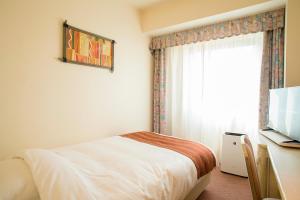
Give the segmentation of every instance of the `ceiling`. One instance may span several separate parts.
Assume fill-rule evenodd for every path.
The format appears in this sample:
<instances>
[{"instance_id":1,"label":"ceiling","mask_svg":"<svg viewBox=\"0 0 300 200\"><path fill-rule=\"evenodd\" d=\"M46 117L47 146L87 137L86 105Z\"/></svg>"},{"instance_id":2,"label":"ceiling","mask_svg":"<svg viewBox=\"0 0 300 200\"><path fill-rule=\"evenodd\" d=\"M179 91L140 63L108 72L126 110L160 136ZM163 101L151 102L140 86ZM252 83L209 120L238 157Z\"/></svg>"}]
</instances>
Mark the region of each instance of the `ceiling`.
<instances>
[{"instance_id":1,"label":"ceiling","mask_svg":"<svg viewBox=\"0 0 300 200\"><path fill-rule=\"evenodd\" d=\"M141 9L152 5L163 1L171 1L169 0L125 0L134 6L135 7L139 9Z\"/></svg>"},{"instance_id":2,"label":"ceiling","mask_svg":"<svg viewBox=\"0 0 300 200\"><path fill-rule=\"evenodd\" d=\"M277 9L280 8L285 7L287 0L268 0L266 2L234 10L231 11L218 14L197 19L177 24L166 26L161 28L157 28L149 31L144 32L151 36L153 36L162 35L167 33L179 31L205 25L224 21L228 20L235 19L245 16L248 16ZM168 0L166 1L170 1L172 0Z\"/></svg>"}]
</instances>

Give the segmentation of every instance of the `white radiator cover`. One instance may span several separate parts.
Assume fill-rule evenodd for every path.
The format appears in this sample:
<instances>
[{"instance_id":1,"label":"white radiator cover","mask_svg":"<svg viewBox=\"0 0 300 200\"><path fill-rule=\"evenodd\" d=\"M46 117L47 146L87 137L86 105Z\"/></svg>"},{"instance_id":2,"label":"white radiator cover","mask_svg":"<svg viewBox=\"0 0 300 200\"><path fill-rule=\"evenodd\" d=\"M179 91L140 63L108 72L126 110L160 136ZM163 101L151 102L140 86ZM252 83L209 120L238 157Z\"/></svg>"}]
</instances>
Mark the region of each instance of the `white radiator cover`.
<instances>
[{"instance_id":1,"label":"white radiator cover","mask_svg":"<svg viewBox=\"0 0 300 200\"><path fill-rule=\"evenodd\" d=\"M233 135L229 133L224 133L222 139L222 143L221 164L221 171L228 173L237 175L245 177L248 177L246 165L241 145L241 134L237 134Z\"/></svg>"}]
</instances>

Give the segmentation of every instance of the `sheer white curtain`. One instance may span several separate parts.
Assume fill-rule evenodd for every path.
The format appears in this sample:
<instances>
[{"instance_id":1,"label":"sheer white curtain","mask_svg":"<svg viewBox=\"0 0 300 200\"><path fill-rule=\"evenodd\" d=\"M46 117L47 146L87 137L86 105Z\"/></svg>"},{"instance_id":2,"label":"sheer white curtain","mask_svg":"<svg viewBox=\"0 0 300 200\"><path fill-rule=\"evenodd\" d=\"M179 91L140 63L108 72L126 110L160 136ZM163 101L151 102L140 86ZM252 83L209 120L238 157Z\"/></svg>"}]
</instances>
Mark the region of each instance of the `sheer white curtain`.
<instances>
[{"instance_id":1,"label":"sheer white curtain","mask_svg":"<svg viewBox=\"0 0 300 200\"><path fill-rule=\"evenodd\" d=\"M254 141L258 131L259 91L261 66L263 43L263 33L256 33L254 34L243 35L228 38L169 48L167 49L166 76L166 108L167 134L175 136L200 141L213 149L218 156L221 145L221 137L224 132L239 132L248 134Z\"/></svg>"}]
</instances>

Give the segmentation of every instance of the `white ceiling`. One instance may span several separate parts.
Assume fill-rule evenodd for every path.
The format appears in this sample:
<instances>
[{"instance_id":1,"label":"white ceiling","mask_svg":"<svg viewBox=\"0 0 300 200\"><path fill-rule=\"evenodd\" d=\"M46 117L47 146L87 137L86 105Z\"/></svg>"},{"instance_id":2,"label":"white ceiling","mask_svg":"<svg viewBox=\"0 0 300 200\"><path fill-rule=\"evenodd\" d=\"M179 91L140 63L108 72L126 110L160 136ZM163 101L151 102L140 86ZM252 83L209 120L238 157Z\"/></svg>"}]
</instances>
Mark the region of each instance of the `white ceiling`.
<instances>
[{"instance_id":1,"label":"white ceiling","mask_svg":"<svg viewBox=\"0 0 300 200\"><path fill-rule=\"evenodd\" d=\"M134 6L135 7L139 9L141 9L151 5L155 4L159 2L165 1L169 1L167 0L125 0Z\"/></svg>"},{"instance_id":2,"label":"white ceiling","mask_svg":"<svg viewBox=\"0 0 300 200\"><path fill-rule=\"evenodd\" d=\"M237 18L244 16L252 15L255 14L279 8L284 7L286 3L286 0L270 0L270 1L252 6L235 10L229 12L203 18L191 21L176 25L163 28L148 32L146 34L151 36L155 36L178 31L187 29L195 27L219 22Z\"/></svg>"}]
</instances>

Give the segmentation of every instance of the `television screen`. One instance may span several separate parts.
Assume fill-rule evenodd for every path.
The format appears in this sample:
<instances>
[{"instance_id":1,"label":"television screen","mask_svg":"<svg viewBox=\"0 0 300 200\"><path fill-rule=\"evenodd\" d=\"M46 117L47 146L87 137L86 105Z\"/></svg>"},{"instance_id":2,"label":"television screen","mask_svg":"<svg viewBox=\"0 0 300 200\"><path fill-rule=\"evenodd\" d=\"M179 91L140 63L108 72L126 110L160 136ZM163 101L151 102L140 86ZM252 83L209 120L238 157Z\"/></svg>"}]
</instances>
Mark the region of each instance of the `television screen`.
<instances>
[{"instance_id":1,"label":"television screen","mask_svg":"<svg viewBox=\"0 0 300 200\"><path fill-rule=\"evenodd\" d=\"M272 89L270 90L269 109L269 116L268 127L285 135L292 139L300 141L300 87L289 87L291 88Z\"/></svg>"}]
</instances>

